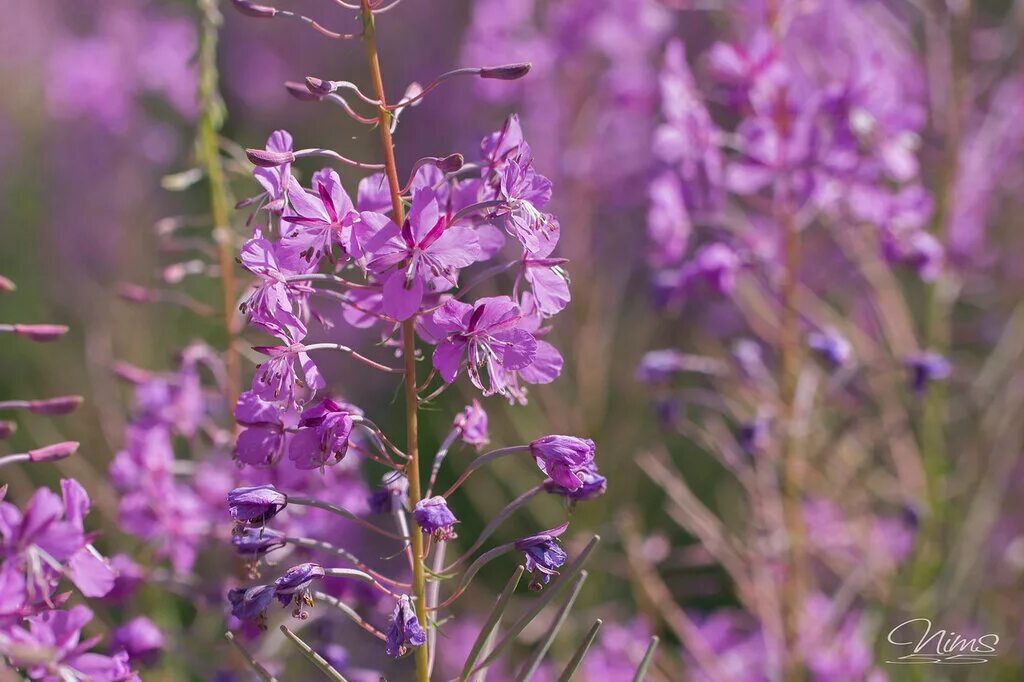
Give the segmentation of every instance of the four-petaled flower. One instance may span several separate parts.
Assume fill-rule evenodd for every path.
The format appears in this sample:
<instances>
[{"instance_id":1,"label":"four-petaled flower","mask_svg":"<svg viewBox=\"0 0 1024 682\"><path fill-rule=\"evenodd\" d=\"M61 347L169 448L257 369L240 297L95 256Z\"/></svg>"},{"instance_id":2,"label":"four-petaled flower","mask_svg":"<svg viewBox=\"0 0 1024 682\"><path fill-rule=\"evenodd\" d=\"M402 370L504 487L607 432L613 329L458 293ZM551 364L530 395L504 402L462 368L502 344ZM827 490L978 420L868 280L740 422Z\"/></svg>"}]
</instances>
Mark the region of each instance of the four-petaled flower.
<instances>
[{"instance_id":1,"label":"four-petaled flower","mask_svg":"<svg viewBox=\"0 0 1024 682\"><path fill-rule=\"evenodd\" d=\"M446 500L443 496L436 496L418 501L413 510L413 518L424 532L432 535L436 541L445 541L454 539L458 536L454 533L454 524L459 521L450 510Z\"/></svg>"},{"instance_id":2,"label":"four-petaled flower","mask_svg":"<svg viewBox=\"0 0 1024 682\"><path fill-rule=\"evenodd\" d=\"M549 435L533 441L530 445L530 450L539 468L555 483L571 491L575 491L584 486L585 481L584 477L593 473L592 467L595 453L595 445L592 440L560 435Z\"/></svg>"}]
</instances>

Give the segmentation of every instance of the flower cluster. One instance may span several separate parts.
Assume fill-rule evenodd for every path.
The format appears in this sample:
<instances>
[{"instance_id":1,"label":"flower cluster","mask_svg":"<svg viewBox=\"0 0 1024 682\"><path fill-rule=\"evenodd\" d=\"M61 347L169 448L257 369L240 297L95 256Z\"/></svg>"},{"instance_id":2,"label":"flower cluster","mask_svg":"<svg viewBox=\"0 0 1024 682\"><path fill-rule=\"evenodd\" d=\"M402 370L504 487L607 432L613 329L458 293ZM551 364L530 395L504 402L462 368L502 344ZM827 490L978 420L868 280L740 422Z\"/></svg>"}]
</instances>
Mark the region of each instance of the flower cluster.
<instances>
[{"instance_id":1,"label":"flower cluster","mask_svg":"<svg viewBox=\"0 0 1024 682\"><path fill-rule=\"evenodd\" d=\"M91 651L100 638L82 638L82 630L93 619L93 613L86 605L67 606L71 593L60 589L65 577L84 598L105 597L114 587L117 570L93 545L94 534L86 531L84 521L92 504L86 490L73 478L60 481L60 495L45 487L37 488L23 508L7 501L8 485L0 485L0 652L5 660L32 680L85 679L107 682L139 679L130 669L128 651L122 650L110 656ZM61 460L75 453L79 443L67 441L0 457L0 467ZM25 401L13 400L0 402L0 410L23 410L50 416L70 413L83 401L78 395L59 398ZM0 324L0 333L6 332L38 342L50 342L62 336L68 329L60 325ZM0 440L11 437L16 430L14 422L3 421ZM15 290L12 282L0 275L0 294Z\"/></svg>"},{"instance_id":2,"label":"flower cluster","mask_svg":"<svg viewBox=\"0 0 1024 682\"><path fill-rule=\"evenodd\" d=\"M458 440L479 451L489 441L487 413L476 399L457 415L434 458L425 486L420 480L421 457L415 436L419 405L435 400L464 374L483 397L500 395L511 404L526 404L528 386L553 382L562 371L563 357L547 339L552 321L571 301L566 261L555 254L561 232L558 219L547 211L553 184L535 168L534 154L515 115L482 140L475 160L460 154L420 158L402 183L393 160L391 134L401 112L446 79L464 74L488 80L515 80L531 70L528 64L455 70L424 87L414 84L397 104L386 105L382 91L366 96L351 83L311 77L288 88L297 99L339 104L355 121L380 128L386 163L364 164L322 147L297 148L291 133L273 131L264 148L246 150L261 191L238 205L252 211L253 235L241 246L238 261L255 279L239 306L250 326L274 338L277 344L253 346L265 359L255 370L250 388L238 397L234 415L241 428L235 446L235 460L247 470L277 472L292 468L324 476L322 489L307 497L283 482L239 487L227 494L236 549L254 562L282 548L326 552L325 559L296 565L271 584L234 588L228 596L234 618L263 624L272 599L295 604L295 617L308 618L305 607L325 601L386 642L386 653L397 658L415 649L418 680L429 676L427 650L439 618L431 614L455 601L481 566L506 552L519 550L538 590L568 559L556 540L567 526L494 548L476 558L451 596L440 601L440 584L474 553L501 522L536 494L545 491L574 502L602 494L607 483L596 470L594 442L569 436L547 436L527 445L502 448L479 455L443 494L434 492L443 463ZM450 497L475 470L496 459L514 455L533 458L547 479L508 505L463 556L445 565L445 546L455 538L458 518ZM339 398L320 359L330 350L401 381L406 399L407 445L400 449L367 412ZM322 530L295 525L299 510L323 510L398 545L411 570L408 576L377 569ZM381 489L358 504L329 500L331 471L366 464L385 467ZM352 591L339 594L331 578L366 584L394 607L387 635L355 612ZM301 181L298 163L312 156L371 171L351 191L332 167L320 168ZM399 360L398 367L340 341L365 337L368 331ZM269 19L286 13L236 0L235 5L248 15ZM372 52L373 11L363 4L364 38ZM393 517L395 532L383 528L367 512ZM348 98L376 107L372 117L357 113ZM420 361L432 365L422 384L416 377ZM331 567L340 557L354 568Z\"/></svg>"}]
</instances>

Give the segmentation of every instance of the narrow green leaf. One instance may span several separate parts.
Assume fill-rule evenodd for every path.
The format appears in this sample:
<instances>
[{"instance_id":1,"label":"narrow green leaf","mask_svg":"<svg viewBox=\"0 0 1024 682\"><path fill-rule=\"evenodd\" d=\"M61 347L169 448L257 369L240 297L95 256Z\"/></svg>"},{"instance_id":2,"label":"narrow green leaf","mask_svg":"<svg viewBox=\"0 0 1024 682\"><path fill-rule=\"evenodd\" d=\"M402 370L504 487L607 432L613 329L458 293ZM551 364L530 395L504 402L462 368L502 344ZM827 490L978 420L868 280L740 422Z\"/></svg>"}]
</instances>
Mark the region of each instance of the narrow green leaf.
<instances>
[{"instance_id":1,"label":"narrow green leaf","mask_svg":"<svg viewBox=\"0 0 1024 682\"><path fill-rule=\"evenodd\" d=\"M653 659L653 656L660 640L657 636L652 636L643 658L633 678L633 682L643 682L646 676L647 671Z\"/></svg>"},{"instance_id":2,"label":"narrow green leaf","mask_svg":"<svg viewBox=\"0 0 1024 682\"><path fill-rule=\"evenodd\" d=\"M347 680L322 657L316 652L303 640L286 626L282 624L280 627L281 632L299 649L308 660L312 663L328 678L336 682L347 682Z\"/></svg>"},{"instance_id":3,"label":"narrow green leaf","mask_svg":"<svg viewBox=\"0 0 1024 682\"><path fill-rule=\"evenodd\" d=\"M519 582L525 570L523 566L519 564L496 601L473 645L465 663L461 674L459 678L460 682L464 682L469 678L476 660L492 632L496 627L508 605L509 601Z\"/></svg>"},{"instance_id":4,"label":"narrow green leaf","mask_svg":"<svg viewBox=\"0 0 1024 682\"><path fill-rule=\"evenodd\" d=\"M583 565L600 540L600 536L594 535L586 547L562 573L559 578L546 588L543 594L539 597L531 608L513 625L492 651L474 670L483 668L490 664L509 648L516 638L525 628L575 577L581 570Z\"/></svg>"},{"instance_id":5,"label":"narrow green leaf","mask_svg":"<svg viewBox=\"0 0 1024 682\"><path fill-rule=\"evenodd\" d=\"M574 584L570 594L556 616L544 637L536 649L524 664L515 682L528 682L532 677L546 654L569 614L587 576L587 571L581 571Z\"/></svg>"},{"instance_id":6,"label":"narrow green leaf","mask_svg":"<svg viewBox=\"0 0 1024 682\"><path fill-rule=\"evenodd\" d=\"M558 679L558 682L570 682L572 678L594 641L602 624L602 620L596 620L583 641Z\"/></svg>"},{"instance_id":7,"label":"narrow green leaf","mask_svg":"<svg viewBox=\"0 0 1024 682\"><path fill-rule=\"evenodd\" d=\"M278 682L278 680L265 669L241 643L237 641L232 632L226 632L225 637L235 648L263 682Z\"/></svg>"}]
</instances>

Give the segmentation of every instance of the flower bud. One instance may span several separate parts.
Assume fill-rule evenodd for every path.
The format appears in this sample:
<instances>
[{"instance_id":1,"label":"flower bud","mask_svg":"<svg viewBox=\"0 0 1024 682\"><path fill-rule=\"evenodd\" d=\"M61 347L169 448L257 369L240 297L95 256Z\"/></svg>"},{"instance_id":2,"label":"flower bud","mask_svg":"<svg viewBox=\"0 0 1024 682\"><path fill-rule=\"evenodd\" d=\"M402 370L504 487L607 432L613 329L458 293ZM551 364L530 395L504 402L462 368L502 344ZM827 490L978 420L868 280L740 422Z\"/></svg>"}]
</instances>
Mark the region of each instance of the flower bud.
<instances>
[{"instance_id":1,"label":"flower bud","mask_svg":"<svg viewBox=\"0 0 1024 682\"><path fill-rule=\"evenodd\" d=\"M245 15L256 18L273 18L279 11L275 8L256 4L250 0L230 0L238 11Z\"/></svg>"},{"instance_id":2,"label":"flower bud","mask_svg":"<svg viewBox=\"0 0 1024 682\"><path fill-rule=\"evenodd\" d=\"M38 449L28 451L31 462L51 462L64 459L74 454L78 450L80 443L73 441L66 441L46 446Z\"/></svg>"},{"instance_id":3,"label":"flower bud","mask_svg":"<svg viewBox=\"0 0 1024 682\"><path fill-rule=\"evenodd\" d=\"M474 446L478 450L489 442L488 421L488 416L478 401L474 399L473 403L465 408L455 419L454 426L459 429L462 440L467 444Z\"/></svg>"},{"instance_id":4,"label":"flower bud","mask_svg":"<svg viewBox=\"0 0 1024 682\"><path fill-rule=\"evenodd\" d=\"M288 81L284 84L288 93L295 98L301 101L322 101L323 95L314 92L305 84L292 81Z\"/></svg>"},{"instance_id":5,"label":"flower bud","mask_svg":"<svg viewBox=\"0 0 1024 682\"><path fill-rule=\"evenodd\" d=\"M464 159L463 155L459 153L455 153L448 156L441 160L438 164L438 168L445 173L451 173L456 172L462 168L464 164Z\"/></svg>"},{"instance_id":6,"label":"flower bud","mask_svg":"<svg viewBox=\"0 0 1024 682\"><path fill-rule=\"evenodd\" d=\"M46 399L30 401L28 409L33 413L54 416L69 414L78 408L84 400L82 396L74 395Z\"/></svg>"},{"instance_id":7,"label":"flower bud","mask_svg":"<svg viewBox=\"0 0 1024 682\"><path fill-rule=\"evenodd\" d=\"M260 486L240 487L229 492L227 497L231 516L236 521L242 524L261 525L275 516L287 506L287 496L269 484Z\"/></svg>"},{"instance_id":8,"label":"flower bud","mask_svg":"<svg viewBox=\"0 0 1024 682\"><path fill-rule=\"evenodd\" d=\"M250 162L258 167L269 168L273 168L295 161L295 156L292 151L285 151L279 152L262 149L246 149L246 155Z\"/></svg>"},{"instance_id":9,"label":"flower bud","mask_svg":"<svg viewBox=\"0 0 1024 682\"><path fill-rule=\"evenodd\" d=\"M517 80L527 75L532 68L532 64L528 62L491 67L482 67L479 74L481 78L504 80Z\"/></svg>"},{"instance_id":10,"label":"flower bud","mask_svg":"<svg viewBox=\"0 0 1024 682\"><path fill-rule=\"evenodd\" d=\"M12 332L19 336L38 342L49 342L57 339L66 334L69 328L65 325L45 324L14 324Z\"/></svg>"},{"instance_id":11,"label":"flower bud","mask_svg":"<svg viewBox=\"0 0 1024 682\"><path fill-rule=\"evenodd\" d=\"M8 278L4 276L0 275L0 293L8 293L12 292L16 290L16 286L14 282Z\"/></svg>"},{"instance_id":12,"label":"flower bud","mask_svg":"<svg viewBox=\"0 0 1024 682\"><path fill-rule=\"evenodd\" d=\"M135 303L146 303L153 302L155 298L148 289L142 286L131 283L125 282L118 285L118 293L121 298L127 301Z\"/></svg>"},{"instance_id":13,"label":"flower bud","mask_svg":"<svg viewBox=\"0 0 1024 682\"><path fill-rule=\"evenodd\" d=\"M336 91L336 87L332 81L322 79L310 76L305 79L307 89L314 95L325 96Z\"/></svg>"},{"instance_id":14,"label":"flower bud","mask_svg":"<svg viewBox=\"0 0 1024 682\"><path fill-rule=\"evenodd\" d=\"M16 432L17 426L15 422L0 420L0 440L7 439Z\"/></svg>"}]
</instances>

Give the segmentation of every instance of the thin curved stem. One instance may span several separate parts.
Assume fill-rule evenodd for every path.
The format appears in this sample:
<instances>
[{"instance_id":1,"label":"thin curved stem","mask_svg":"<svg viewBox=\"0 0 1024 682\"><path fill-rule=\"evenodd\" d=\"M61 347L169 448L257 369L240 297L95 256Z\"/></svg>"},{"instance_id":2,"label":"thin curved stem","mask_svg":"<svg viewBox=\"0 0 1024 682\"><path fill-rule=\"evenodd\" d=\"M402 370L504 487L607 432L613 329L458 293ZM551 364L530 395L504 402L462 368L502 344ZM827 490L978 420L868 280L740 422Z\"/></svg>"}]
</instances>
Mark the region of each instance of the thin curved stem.
<instances>
[{"instance_id":1,"label":"thin curved stem","mask_svg":"<svg viewBox=\"0 0 1024 682\"><path fill-rule=\"evenodd\" d=\"M296 546L335 554L351 563L380 582L388 584L399 589L409 589L410 584L395 580L386 576L371 568L346 549L313 538L299 537L286 537L281 539L287 543Z\"/></svg>"},{"instance_id":2,"label":"thin curved stem","mask_svg":"<svg viewBox=\"0 0 1024 682\"><path fill-rule=\"evenodd\" d=\"M430 475L427 486L427 490L423 497L428 498L432 496L432 491L440 468L449 450L463 430L459 427L454 427L450 431L441 445L435 455Z\"/></svg>"},{"instance_id":3,"label":"thin curved stem","mask_svg":"<svg viewBox=\"0 0 1024 682\"><path fill-rule=\"evenodd\" d=\"M304 346L304 350L308 351L313 350L336 350L348 353L350 356L366 365L383 372L397 374L402 374L405 370L397 368L393 368L379 363L342 344L332 343L317 343Z\"/></svg>"},{"instance_id":4,"label":"thin curved stem","mask_svg":"<svg viewBox=\"0 0 1024 682\"><path fill-rule=\"evenodd\" d=\"M299 496L288 496L288 503L303 506L315 507L329 512L347 519L383 536L393 539L403 540L403 538L394 533L385 530L359 517L346 509L342 507L318 500Z\"/></svg>"},{"instance_id":5,"label":"thin curved stem","mask_svg":"<svg viewBox=\"0 0 1024 682\"><path fill-rule=\"evenodd\" d=\"M0 467L21 462L25 462L30 461L31 457L28 453L19 453L1 457L0 458Z\"/></svg>"},{"instance_id":6,"label":"thin curved stem","mask_svg":"<svg viewBox=\"0 0 1024 682\"><path fill-rule=\"evenodd\" d=\"M489 462L505 456L525 452L529 452L529 446L525 445L518 445L497 449L484 454L475 459L452 486L442 495L446 498L452 494L473 472L485 464Z\"/></svg>"},{"instance_id":7,"label":"thin curved stem","mask_svg":"<svg viewBox=\"0 0 1024 682\"><path fill-rule=\"evenodd\" d=\"M361 617L356 611L340 600L335 597L320 591L315 591L312 595L315 600L324 602L338 609L360 627L374 636L383 641L387 639L386 635Z\"/></svg>"},{"instance_id":8,"label":"thin curved stem","mask_svg":"<svg viewBox=\"0 0 1024 682\"><path fill-rule=\"evenodd\" d=\"M543 491L543 486L539 485L528 490L507 505L493 518L481 532L471 546L466 550L462 556L444 569L441 573L449 573L467 560L495 531L512 513L538 494Z\"/></svg>"},{"instance_id":9,"label":"thin curved stem","mask_svg":"<svg viewBox=\"0 0 1024 682\"><path fill-rule=\"evenodd\" d=\"M494 548L483 554L475 561L470 566L467 570L455 591L443 602L433 609L435 611L449 606L462 595L480 569L489 562L514 549L514 543L507 543Z\"/></svg>"}]
</instances>

